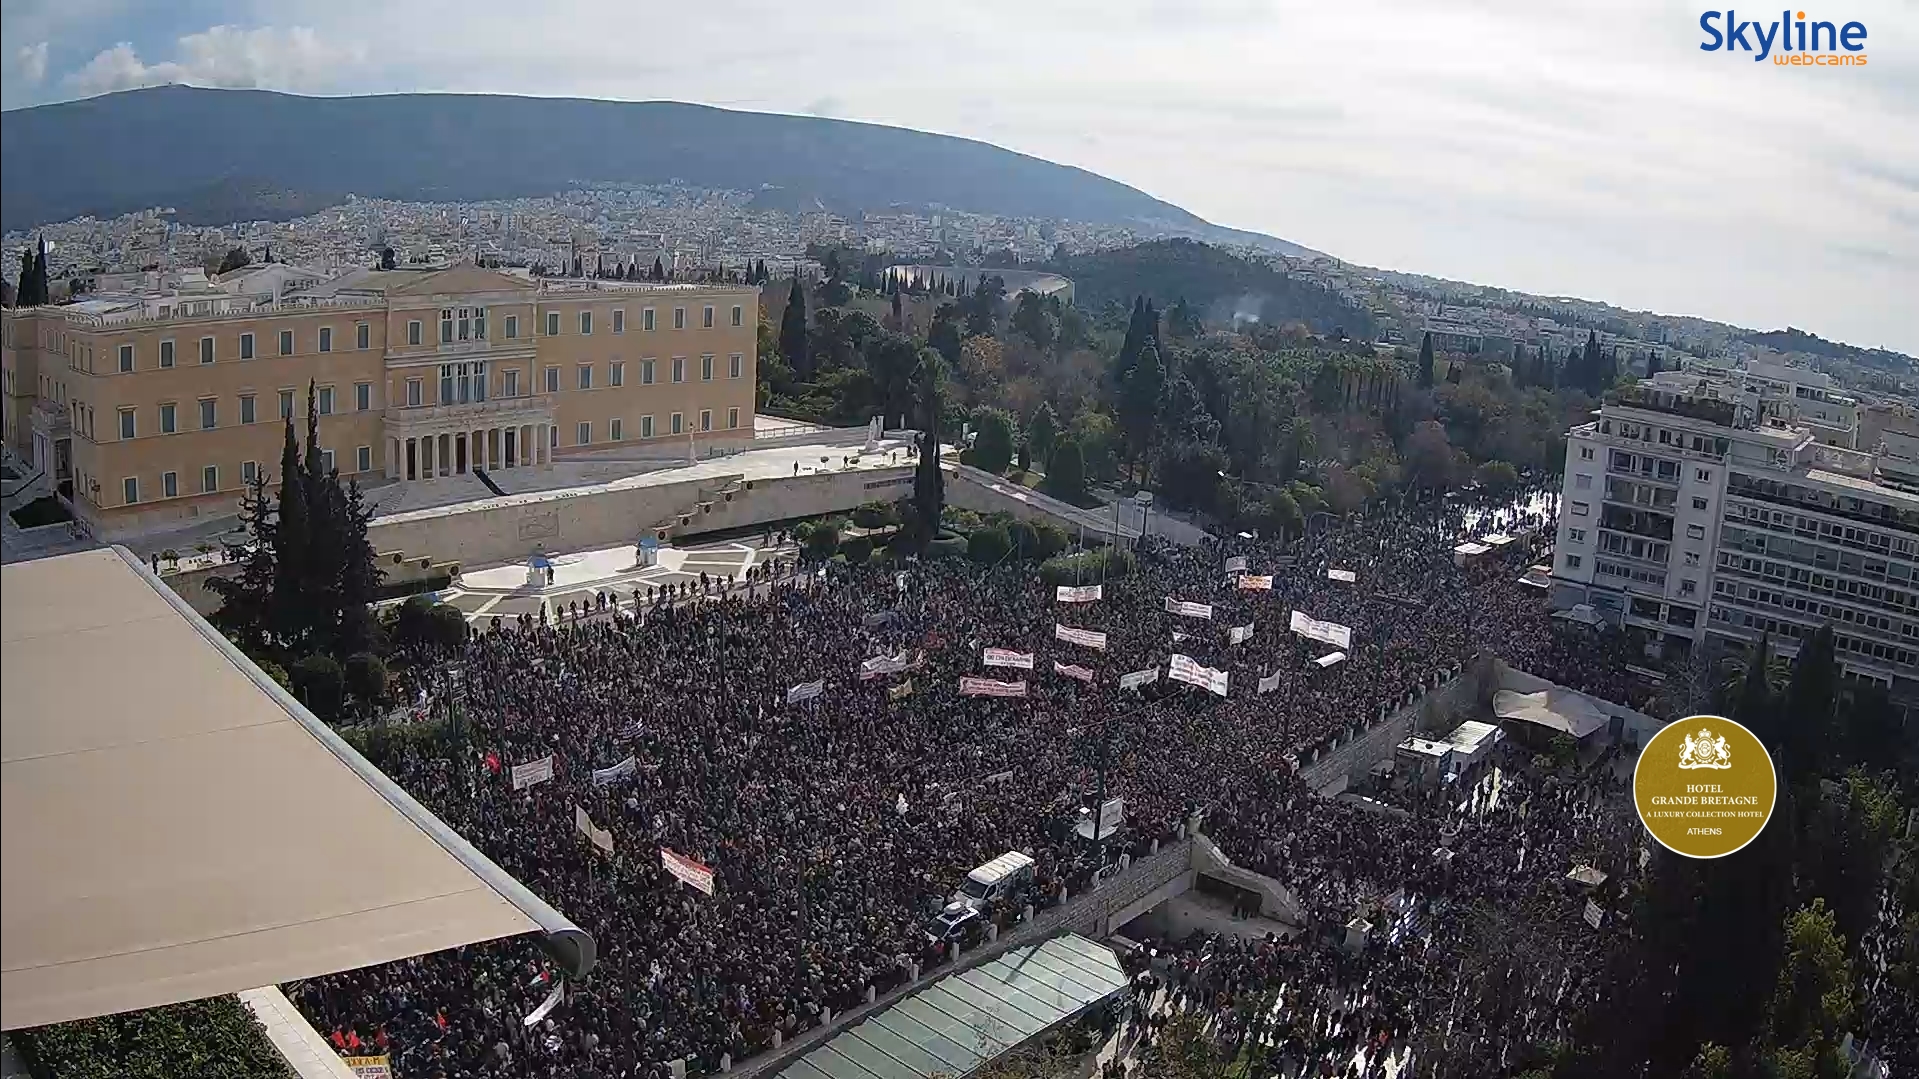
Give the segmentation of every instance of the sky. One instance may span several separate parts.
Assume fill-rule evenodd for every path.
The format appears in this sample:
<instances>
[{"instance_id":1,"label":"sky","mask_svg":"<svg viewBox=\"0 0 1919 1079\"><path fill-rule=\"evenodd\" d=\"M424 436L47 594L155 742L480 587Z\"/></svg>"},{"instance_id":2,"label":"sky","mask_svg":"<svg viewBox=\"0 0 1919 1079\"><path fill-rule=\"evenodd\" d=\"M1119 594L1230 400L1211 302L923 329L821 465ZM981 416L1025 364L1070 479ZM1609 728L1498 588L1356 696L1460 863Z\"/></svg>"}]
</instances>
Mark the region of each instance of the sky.
<instances>
[{"instance_id":1,"label":"sky","mask_svg":"<svg viewBox=\"0 0 1919 1079\"><path fill-rule=\"evenodd\" d=\"M832 116L970 137L1109 176L1224 225L1268 233L1365 265L1771 329L1791 325L1837 340L1919 354L1919 0L1841 0L1806 17L1867 27L1867 67L1780 67L1749 52L1701 51L1703 7L1657 0L1570 3L1559 0L1061 0L869 5L715 0L683 5L641 0L464 0L9 0L0 11L0 103L7 109L171 81L321 94L440 91L681 100L758 111ZM1752 7L1736 18L1768 25L1783 13Z\"/></svg>"}]
</instances>

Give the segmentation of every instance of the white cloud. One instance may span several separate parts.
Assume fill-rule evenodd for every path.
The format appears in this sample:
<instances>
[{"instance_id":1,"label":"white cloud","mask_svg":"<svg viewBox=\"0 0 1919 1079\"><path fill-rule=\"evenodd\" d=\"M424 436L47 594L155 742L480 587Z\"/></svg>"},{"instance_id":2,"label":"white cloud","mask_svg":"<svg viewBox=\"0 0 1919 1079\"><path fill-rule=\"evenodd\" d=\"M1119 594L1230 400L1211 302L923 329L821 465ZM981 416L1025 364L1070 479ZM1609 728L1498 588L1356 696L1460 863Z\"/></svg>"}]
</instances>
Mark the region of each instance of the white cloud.
<instances>
[{"instance_id":1,"label":"white cloud","mask_svg":"<svg viewBox=\"0 0 1919 1079\"><path fill-rule=\"evenodd\" d=\"M308 90L326 88L345 73L342 69L360 64L366 57L363 46L343 47L327 42L307 27L245 29L227 24L178 38L175 59L148 64L142 60L130 43L122 42L102 51L66 78L71 88L84 95L176 82L215 87Z\"/></svg>"},{"instance_id":2,"label":"white cloud","mask_svg":"<svg viewBox=\"0 0 1919 1079\"><path fill-rule=\"evenodd\" d=\"M42 41L35 44L21 47L15 53L16 65L23 81L30 85L37 85L45 78L48 59L48 42Z\"/></svg>"}]
</instances>

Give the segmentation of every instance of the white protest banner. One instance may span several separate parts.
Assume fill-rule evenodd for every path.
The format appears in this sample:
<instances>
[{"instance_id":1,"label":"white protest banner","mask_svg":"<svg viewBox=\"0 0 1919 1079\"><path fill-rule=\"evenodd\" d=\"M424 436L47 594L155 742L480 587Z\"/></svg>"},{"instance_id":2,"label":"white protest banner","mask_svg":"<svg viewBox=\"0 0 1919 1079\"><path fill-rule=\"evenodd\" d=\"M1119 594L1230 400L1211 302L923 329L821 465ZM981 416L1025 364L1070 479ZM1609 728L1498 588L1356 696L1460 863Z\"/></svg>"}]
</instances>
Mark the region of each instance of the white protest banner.
<instances>
[{"instance_id":1,"label":"white protest banner","mask_svg":"<svg viewBox=\"0 0 1919 1079\"><path fill-rule=\"evenodd\" d=\"M922 655L906 650L902 650L894 655L872 657L862 662L859 678L863 681L903 672L918 666Z\"/></svg>"},{"instance_id":2,"label":"white protest banner","mask_svg":"<svg viewBox=\"0 0 1919 1079\"><path fill-rule=\"evenodd\" d=\"M1229 644L1238 644L1250 639L1254 628L1252 622L1242 626L1232 627L1229 632Z\"/></svg>"},{"instance_id":3,"label":"white protest banner","mask_svg":"<svg viewBox=\"0 0 1919 1079\"><path fill-rule=\"evenodd\" d=\"M907 573L901 572L896 575L896 590L903 594L907 589Z\"/></svg>"},{"instance_id":4,"label":"white protest banner","mask_svg":"<svg viewBox=\"0 0 1919 1079\"><path fill-rule=\"evenodd\" d=\"M985 696L1019 698L1027 697L1027 684L1023 682L1006 682L967 676L961 678L959 684L961 696Z\"/></svg>"},{"instance_id":5,"label":"white protest banner","mask_svg":"<svg viewBox=\"0 0 1919 1079\"><path fill-rule=\"evenodd\" d=\"M1244 556L1235 556L1225 560L1224 569L1226 573L1244 573L1248 567L1248 559Z\"/></svg>"},{"instance_id":6,"label":"white protest banner","mask_svg":"<svg viewBox=\"0 0 1919 1079\"><path fill-rule=\"evenodd\" d=\"M1297 610L1293 610L1290 617L1290 628L1292 632L1307 638L1321 641L1343 650L1351 648L1351 631L1349 627L1330 622L1322 622L1305 615Z\"/></svg>"},{"instance_id":7,"label":"white protest banner","mask_svg":"<svg viewBox=\"0 0 1919 1079\"><path fill-rule=\"evenodd\" d=\"M1214 614L1212 606L1195 602L1176 600L1169 596L1164 599L1164 608L1166 612L1197 619L1210 620Z\"/></svg>"},{"instance_id":8,"label":"white protest banner","mask_svg":"<svg viewBox=\"0 0 1919 1079\"><path fill-rule=\"evenodd\" d=\"M611 855L614 851L613 839L609 830L598 828L584 809L576 803L575 810L575 827L604 853Z\"/></svg>"},{"instance_id":9,"label":"white protest banner","mask_svg":"<svg viewBox=\"0 0 1919 1079\"><path fill-rule=\"evenodd\" d=\"M983 650L983 665L989 667L1006 667L1027 670L1034 670L1035 658L1033 654L989 647Z\"/></svg>"},{"instance_id":10,"label":"white protest banner","mask_svg":"<svg viewBox=\"0 0 1919 1079\"><path fill-rule=\"evenodd\" d=\"M511 776L513 789L518 790L553 779L554 758L551 754L541 759L514 766L511 771Z\"/></svg>"},{"instance_id":11,"label":"white protest banner","mask_svg":"<svg viewBox=\"0 0 1919 1079\"><path fill-rule=\"evenodd\" d=\"M1278 670L1271 674L1260 679L1257 684L1257 694L1264 694L1275 690L1280 686L1281 674Z\"/></svg>"},{"instance_id":12,"label":"white protest banner","mask_svg":"<svg viewBox=\"0 0 1919 1079\"><path fill-rule=\"evenodd\" d=\"M1600 928L1603 921L1604 913L1593 900L1588 899L1583 912L1584 920L1594 929Z\"/></svg>"},{"instance_id":13,"label":"white protest banner","mask_svg":"<svg viewBox=\"0 0 1919 1079\"><path fill-rule=\"evenodd\" d=\"M1104 652L1108 643L1106 633L1065 626L1055 623L1055 639L1080 645Z\"/></svg>"},{"instance_id":14,"label":"white protest banner","mask_svg":"<svg viewBox=\"0 0 1919 1079\"><path fill-rule=\"evenodd\" d=\"M1090 683L1095 679L1095 674L1091 669L1080 666L1064 664L1056 660L1053 665L1056 673L1084 682Z\"/></svg>"},{"instance_id":15,"label":"white protest banner","mask_svg":"<svg viewBox=\"0 0 1919 1079\"><path fill-rule=\"evenodd\" d=\"M663 867L680 881L709 896L713 896L715 889L714 873L710 868L688 857L677 853L665 847L660 847L660 854Z\"/></svg>"},{"instance_id":16,"label":"white protest banner","mask_svg":"<svg viewBox=\"0 0 1919 1079\"><path fill-rule=\"evenodd\" d=\"M890 701L897 701L902 700L912 695L914 691L914 683L910 678L907 682L889 689L888 696Z\"/></svg>"},{"instance_id":17,"label":"white protest banner","mask_svg":"<svg viewBox=\"0 0 1919 1079\"><path fill-rule=\"evenodd\" d=\"M889 624L900 617L897 611L888 609L863 616L862 623L863 628L871 628Z\"/></svg>"},{"instance_id":18,"label":"white protest banner","mask_svg":"<svg viewBox=\"0 0 1919 1079\"><path fill-rule=\"evenodd\" d=\"M563 998L564 994L564 981L555 986L553 990L537 1008L523 1019L523 1027L530 1028L539 1023L556 1008Z\"/></svg>"},{"instance_id":19,"label":"white protest banner","mask_svg":"<svg viewBox=\"0 0 1919 1079\"><path fill-rule=\"evenodd\" d=\"M1155 667L1125 674L1121 676L1119 685L1123 689L1130 689L1157 682L1160 676L1159 667Z\"/></svg>"},{"instance_id":20,"label":"white protest banner","mask_svg":"<svg viewBox=\"0 0 1919 1079\"><path fill-rule=\"evenodd\" d=\"M815 699L823 693L824 685L824 679L794 686L788 690L786 698L788 704L798 703Z\"/></svg>"},{"instance_id":21,"label":"white protest banner","mask_svg":"<svg viewBox=\"0 0 1919 1079\"><path fill-rule=\"evenodd\" d=\"M1169 659L1168 678L1202 688L1224 698L1228 692L1228 672L1208 668L1182 654L1174 654Z\"/></svg>"},{"instance_id":22,"label":"white protest banner","mask_svg":"<svg viewBox=\"0 0 1919 1079\"><path fill-rule=\"evenodd\" d=\"M1096 584L1084 586L1058 586L1056 590L1056 601L1063 603L1083 603L1096 601L1102 598L1103 585Z\"/></svg>"},{"instance_id":23,"label":"white protest banner","mask_svg":"<svg viewBox=\"0 0 1919 1079\"><path fill-rule=\"evenodd\" d=\"M616 764L603 769L593 770L591 774L592 783L596 786L604 786L634 774L637 769L637 759L632 755Z\"/></svg>"},{"instance_id":24,"label":"white protest banner","mask_svg":"<svg viewBox=\"0 0 1919 1079\"><path fill-rule=\"evenodd\" d=\"M1271 575L1249 575L1238 578L1238 589L1245 590L1271 591L1274 579Z\"/></svg>"},{"instance_id":25,"label":"white protest banner","mask_svg":"<svg viewBox=\"0 0 1919 1079\"><path fill-rule=\"evenodd\" d=\"M1322 669L1329 668L1347 659L1347 654L1342 651L1336 651L1327 655L1316 658L1313 662Z\"/></svg>"},{"instance_id":26,"label":"white protest banner","mask_svg":"<svg viewBox=\"0 0 1919 1079\"><path fill-rule=\"evenodd\" d=\"M1353 570L1332 568L1327 571L1327 579L1349 583L1356 583L1356 574Z\"/></svg>"}]
</instances>

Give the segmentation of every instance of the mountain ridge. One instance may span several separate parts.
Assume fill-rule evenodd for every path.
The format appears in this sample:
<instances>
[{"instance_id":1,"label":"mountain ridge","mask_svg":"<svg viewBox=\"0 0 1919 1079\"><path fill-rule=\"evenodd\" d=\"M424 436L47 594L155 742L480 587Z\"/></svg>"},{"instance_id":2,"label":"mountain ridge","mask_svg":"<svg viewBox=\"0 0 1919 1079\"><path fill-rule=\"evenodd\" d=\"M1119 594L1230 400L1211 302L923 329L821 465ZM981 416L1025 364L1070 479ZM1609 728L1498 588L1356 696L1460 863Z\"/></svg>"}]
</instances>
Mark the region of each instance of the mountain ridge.
<instances>
[{"instance_id":1,"label":"mountain ridge","mask_svg":"<svg viewBox=\"0 0 1919 1079\"><path fill-rule=\"evenodd\" d=\"M329 97L168 85L0 112L0 228L17 229L88 215L107 217L157 206L195 203L205 190L272 192L263 202L268 211L347 193L415 201L467 201L545 195L574 184L686 182L705 187L751 191L772 185L840 211L910 205L1010 216L1075 219L1261 246L1278 253L1311 253L1291 242L1225 228L1113 179L980 141L858 121L742 111L675 101L633 102L485 94L394 94ZM227 197L215 203L241 212L246 206Z\"/></svg>"}]
</instances>

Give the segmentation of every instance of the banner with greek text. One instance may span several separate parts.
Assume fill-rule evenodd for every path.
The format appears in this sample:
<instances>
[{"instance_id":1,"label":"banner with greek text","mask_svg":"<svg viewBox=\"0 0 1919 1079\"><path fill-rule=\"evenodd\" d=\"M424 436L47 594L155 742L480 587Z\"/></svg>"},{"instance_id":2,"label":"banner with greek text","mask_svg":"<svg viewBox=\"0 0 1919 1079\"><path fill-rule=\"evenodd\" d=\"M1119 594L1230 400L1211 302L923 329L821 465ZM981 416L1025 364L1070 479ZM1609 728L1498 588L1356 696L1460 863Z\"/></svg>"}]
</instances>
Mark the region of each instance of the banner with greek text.
<instances>
[{"instance_id":1,"label":"banner with greek text","mask_svg":"<svg viewBox=\"0 0 1919 1079\"><path fill-rule=\"evenodd\" d=\"M1349 627L1335 623L1318 621L1295 609L1290 616L1290 628L1292 632L1309 639L1318 640L1345 651L1351 647L1351 631Z\"/></svg>"},{"instance_id":2,"label":"banner with greek text","mask_svg":"<svg viewBox=\"0 0 1919 1079\"><path fill-rule=\"evenodd\" d=\"M1278 670L1271 674L1260 679L1257 684L1257 693L1262 695L1276 690L1280 686L1281 674Z\"/></svg>"},{"instance_id":3,"label":"banner with greek text","mask_svg":"<svg viewBox=\"0 0 1919 1079\"><path fill-rule=\"evenodd\" d=\"M1102 585L1095 584L1084 586L1058 586L1056 590L1056 601L1063 603L1083 603L1096 601L1102 598Z\"/></svg>"},{"instance_id":4,"label":"banner with greek text","mask_svg":"<svg viewBox=\"0 0 1919 1079\"><path fill-rule=\"evenodd\" d=\"M1169 659L1168 678L1202 688L1224 698L1228 692L1228 672L1205 667L1189 657L1175 653Z\"/></svg>"},{"instance_id":5,"label":"banner with greek text","mask_svg":"<svg viewBox=\"0 0 1919 1079\"><path fill-rule=\"evenodd\" d=\"M959 685L962 696L983 696L1021 698L1027 696L1027 684L1023 682L1006 682L967 676L961 678Z\"/></svg>"},{"instance_id":6,"label":"banner with greek text","mask_svg":"<svg viewBox=\"0 0 1919 1079\"><path fill-rule=\"evenodd\" d=\"M513 789L518 790L552 780L554 771L554 756L549 756L512 767L511 776Z\"/></svg>"},{"instance_id":7,"label":"banner with greek text","mask_svg":"<svg viewBox=\"0 0 1919 1079\"><path fill-rule=\"evenodd\" d=\"M794 686L788 690L786 697L787 703L791 704L812 700L819 697L823 693L824 685L824 679Z\"/></svg>"},{"instance_id":8,"label":"banner with greek text","mask_svg":"<svg viewBox=\"0 0 1919 1079\"><path fill-rule=\"evenodd\" d=\"M1055 639L1080 645L1104 652L1107 646L1107 633L1082 629L1055 624Z\"/></svg>"},{"instance_id":9,"label":"banner with greek text","mask_svg":"<svg viewBox=\"0 0 1919 1079\"><path fill-rule=\"evenodd\" d=\"M592 783L596 786L604 786L634 774L637 770L637 759L632 755L614 765L592 771L591 776Z\"/></svg>"},{"instance_id":10,"label":"banner with greek text","mask_svg":"<svg viewBox=\"0 0 1919 1079\"><path fill-rule=\"evenodd\" d=\"M1250 639L1254 628L1252 622L1242 626L1232 627L1229 631L1229 644L1239 644Z\"/></svg>"},{"instance_id":11,"label":"banner with greek text","mask_svg":"<svg viewBox=\"0 0 1919 1079\"><path fill-rule=\"evenodd\" d=\"M713 896L715 889L715 879L713 870L689 857L677 853L665 847L660 847L660 854L663 867L677 879L709 896Z\"/></svg>"},{"instance_id":12,"label":"banner with greek text","mask_svg":"<svg viewBox=\"0 0 1919 1079\"><path fill-rule=\"evenodd\" d=\"M1239 577L1237 587L1242 590L1270 591L1273 586L1274 578L1270 575L1250 575Z\"/></svg>"},{"instance_id":13,"label":"banner with greek text","mask_svg":"<svg viewBox=\"0 0 1919 1079\"><path fill-rule=\"evenodd\" d=\"M389 1055L349 1056L341 1058L344 1065L358 1079L392 1079L392 1074Z\"/></svg>"},{"instance_id":14,"label":"banner with greek text","mask_svg":"<svg viewBox=\"0 0 1919 1079\"><path fill-rule=\"evenodd\" d=\"M988 647L983 650L983 665L989 667L1004 667L1030 670L1034 669L1035 659L1034 654L1017 652L1012 650Z\"/></svg>"},{"instance_id":15,"label":"banner with greek text","mask_svg":"<svg viewBox=\"0 0 1919 1079\"><path fill-rule=\"evenodd\" d=\"M888 690L888 697L890 701L899 701L911 696L914 692L914 683L911 679Z\"/></svg>"},{"instance_id":16,"label":"banner with greek text","mask_svg":"<svg viewBox=\"0 0 1919 1079\"><path fill-rule=\"evenodd\" d=\"M1091 669L1082 666L1070 665L1055 661L1054 668L1056 673L1087 683L1094 681L1095 675Z\"/></svg>"},{"instance_id":17,"label":"banner with greek text","mask_svg":"<svg viewBox=\"0 0 1919 1079\"><path fill-rule=\"evenodd\" d=\"M862 662L859 677L863 681L900 673L918 666L922 654L903 649L894 655L872 657Z\"/></svg>"},{"instance_id":18,"label":"banner with greek text","mask_svg":"<svg viewBox=\"0 0 1919 1079\"><path fill-rule=\"evenodd\" d=\"M1160 671L1158 667L1128 673L1121 676L1119 684L1122 689L1130 689L1157 682L1160 676Z\"/></svg>"},{"instance_id":19,"label":"banner with greek text","mask_svg":"<svg viewBox=\"0 0 1919 1079\"><path fill-rule=\"evenodd\" d=\"M1349 583L1356 583L1356 574L1354 570L1332 568L1327 571L1327 579Z\"/></svg>"},{"instance_id":20,"label":"banner with greek text","mask_svg":"<svg viewBox=\"0 0 1919 1079\"><path fill-rule=\"evenodd\" d=\"M1194 602L1177 600L1169 596L1164 599L1164 608L1166 612L1197 619L1210 620L1213 615L1213 609L1210 605Z\"/></svg>"},{"instance_id":21,"label":"banner with greek text","mask_svg":"<svg viewBox=\"0 0 1919 1079\"><path fill-rule=\"evenodd\" d=\"M1225 560L1224 567L1226 573L1244 573L1248 567L1248 561L1246 556L1235 556Z\"/></svg>"}]
</instances>

